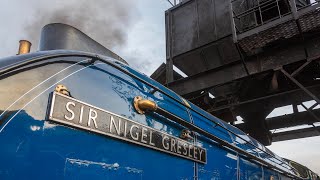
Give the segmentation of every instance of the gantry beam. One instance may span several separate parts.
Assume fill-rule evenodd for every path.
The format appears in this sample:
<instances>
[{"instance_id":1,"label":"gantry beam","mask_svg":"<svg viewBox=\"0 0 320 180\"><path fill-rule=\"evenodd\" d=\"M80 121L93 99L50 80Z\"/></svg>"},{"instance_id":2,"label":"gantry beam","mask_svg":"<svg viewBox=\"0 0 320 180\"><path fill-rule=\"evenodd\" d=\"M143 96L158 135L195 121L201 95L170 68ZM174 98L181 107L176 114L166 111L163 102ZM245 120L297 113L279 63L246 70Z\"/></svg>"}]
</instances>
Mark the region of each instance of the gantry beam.
<instances>
[{"instance_id":1,"label":"gantry beam","mask_svg":"<svg viewBox=\"0 0 320 180\"><path fill-rule=\"evenodd\" d=\"M198 73L198 74L190 76L186 78L175 81L168 84L168 87L180 95L185 95L196 92L209 89L213 87L227 83L235 80L239 80L242 78L249 77L241 61L236 61L236 62L222 66L221 67ZM310 40L306 42L307 50L310 52L314 52L309 56L313 58L306 58L304 46L294 43L294 45L287 44L280 50L274 51L270 50L272 53L262 53L261 55L252 57L246 61L246 66L250 75L254 75L260 73L273 70L277 70L281 69L285 65L286 65L305 60L311 61L318 60L320 54L315 52L315 47L320 46L320 41L312 41ZM293 74L294 77L297 73Z\"/></svg>"},{"instance_id":2,"label":"gantry beam","mask_svg":"<svg viewBox=\"0 0 320 180\"><path fill-rule=\"evenodd\" d=\"M302 138L318 136L320 135L320 127L313 127L311 128L307 128L295 130L285 132L281 132L272 134L272 141L274 142L290 140Z\"/></svg>"}]
</instances>

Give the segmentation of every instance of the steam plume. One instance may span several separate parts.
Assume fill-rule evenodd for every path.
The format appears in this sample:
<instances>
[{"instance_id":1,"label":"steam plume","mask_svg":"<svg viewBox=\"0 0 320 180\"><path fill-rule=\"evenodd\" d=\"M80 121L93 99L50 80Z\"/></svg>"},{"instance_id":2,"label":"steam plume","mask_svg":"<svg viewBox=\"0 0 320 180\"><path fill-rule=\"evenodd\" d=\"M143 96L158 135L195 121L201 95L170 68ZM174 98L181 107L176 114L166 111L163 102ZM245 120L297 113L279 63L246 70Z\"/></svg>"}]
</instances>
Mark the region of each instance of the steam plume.
<instances>
[{"instance_id":1,"label":"steam plume","mask_svg":"<svg viewBox=\"0 0 320 180\"><path fill-rule=\"evenodd\" d=\"M26 26L27 38L30 39L33 44L33 50L37 50L41 28L45 25L51 23L63 23L71 25L82 31L106 47L112 49L115 47L121 48L125 45L127 38L127 33L137 16L138 16L133 1L123 0L79 0L57 1L45 1L31 0L29 2L32 7L36 8L32 17Z\"/></svg>"}]
</instances>

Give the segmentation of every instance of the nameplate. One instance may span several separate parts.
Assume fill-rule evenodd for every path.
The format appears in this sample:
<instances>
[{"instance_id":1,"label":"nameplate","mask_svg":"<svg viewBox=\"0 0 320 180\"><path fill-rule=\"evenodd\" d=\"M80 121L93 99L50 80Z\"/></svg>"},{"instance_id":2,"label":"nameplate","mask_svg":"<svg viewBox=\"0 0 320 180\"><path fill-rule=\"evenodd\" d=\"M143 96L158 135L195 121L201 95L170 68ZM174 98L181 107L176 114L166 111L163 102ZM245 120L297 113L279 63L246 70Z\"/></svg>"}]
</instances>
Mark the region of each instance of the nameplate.
<instances>
[{"instance_id":1,"label":"nameplate","mask_svg":"<svg viewBox=\"0 0 320 180\"><path fill-rule=\"evenodd\" d=\"M207 154L206 149L195 145L192 143L142 124L105 110L83 102L73 98L54 92L52 97L48 120L95 133L132 143L163 152L205 164L206 162Z\"/></svg>"}]
</instances>

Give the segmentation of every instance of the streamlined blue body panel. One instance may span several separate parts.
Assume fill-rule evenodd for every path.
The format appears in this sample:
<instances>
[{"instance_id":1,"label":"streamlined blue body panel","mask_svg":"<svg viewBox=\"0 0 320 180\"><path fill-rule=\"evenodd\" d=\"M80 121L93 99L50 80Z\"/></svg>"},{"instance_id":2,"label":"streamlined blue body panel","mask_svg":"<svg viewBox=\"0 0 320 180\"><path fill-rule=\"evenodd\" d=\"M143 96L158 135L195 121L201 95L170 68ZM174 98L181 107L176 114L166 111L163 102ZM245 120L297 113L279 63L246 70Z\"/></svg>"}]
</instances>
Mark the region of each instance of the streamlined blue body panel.
<instances>
[{"instance_id":1,"label":"streamlined blue body panel","mask_svg":"<svg viewBox=\"0 0 320 180\"><path fill-rule=\"evenodd\" d=\"M266 148L238 129L208 114L189 102L190 108L183 104L184 100L179 96L146 76L137 72L121 62L105 57L99 57L109 63L91 60L96 56L88 53L69 51L50 51L50 53L41 52L25 56L26 60L14 61L10 65L9 59L0 61L0 114L0 141L3 146L0 150L0 179L160 179L271 179L283 179L295 173L290 166L279 158L273 159L266 155ZM176 137L180 136L181 131L187 127L157 113L143 114L138 114L132 105L134 97L139 96L156 102L158 106L167 111L227 142L255 156L282 168L283 172L272 170L236 151L229 149L203 134L194 133L194 144L207 150L207 163L203 164L187 159L135 144L77 128L56 123L48 120L48 110L50 97L58 84L62 84L68 88L74 98ZM20 67L15 66L33 59L40 60ZM254 145L261 148L262 150L257 149ZM18 58L23 59L23 55Z\"/></svg>"}]
</instances>

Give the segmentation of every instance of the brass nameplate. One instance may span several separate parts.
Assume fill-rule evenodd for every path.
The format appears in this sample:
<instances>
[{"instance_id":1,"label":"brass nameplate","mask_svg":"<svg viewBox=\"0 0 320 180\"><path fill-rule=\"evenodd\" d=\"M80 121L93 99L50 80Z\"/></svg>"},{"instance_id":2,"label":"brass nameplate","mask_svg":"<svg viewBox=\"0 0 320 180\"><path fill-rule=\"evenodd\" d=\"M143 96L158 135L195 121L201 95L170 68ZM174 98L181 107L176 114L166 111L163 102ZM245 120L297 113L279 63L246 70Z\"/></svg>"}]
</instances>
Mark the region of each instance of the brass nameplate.
<instances>
[{"instance_id":1,"label":"brass nameplate","mask_svg":"<svg viewBox=\"0 0 320 180\"><path fill-rule=\"evenodd\" d=\"M49 112L49 120L67 125L92 132L93 132L114 138L140 145L157 150L201 163L206 163L207 154L206 149L195 145L191 143L163 132L118 115L72 98L58 93L54 92L52 96L51 106Z\"/></svg>"}]
</instances>

